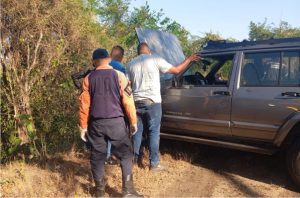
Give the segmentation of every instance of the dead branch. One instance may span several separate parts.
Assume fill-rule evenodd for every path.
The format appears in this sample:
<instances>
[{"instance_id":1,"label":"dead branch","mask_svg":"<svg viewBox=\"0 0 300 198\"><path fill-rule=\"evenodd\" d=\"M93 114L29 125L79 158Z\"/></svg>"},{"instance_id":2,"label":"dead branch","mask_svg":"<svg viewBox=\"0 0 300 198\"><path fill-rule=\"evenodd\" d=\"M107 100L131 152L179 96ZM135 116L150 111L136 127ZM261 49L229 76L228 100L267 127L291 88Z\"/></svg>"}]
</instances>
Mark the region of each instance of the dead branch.
<instances>
[{"instance_id":1,"label":"dead branch","mask_svg":"<svg viewBox=\"0 0 300 198\"><path fill-rule=\"evenodd\" d=\"M35 65L36 66L37 61L38 51L43 37L43 33L44 32L40 31L40 35L35 48L33 61L32 63L27 70L26 75L27 79L32 69L34 69Z\"/></svg>"}]
</instances>

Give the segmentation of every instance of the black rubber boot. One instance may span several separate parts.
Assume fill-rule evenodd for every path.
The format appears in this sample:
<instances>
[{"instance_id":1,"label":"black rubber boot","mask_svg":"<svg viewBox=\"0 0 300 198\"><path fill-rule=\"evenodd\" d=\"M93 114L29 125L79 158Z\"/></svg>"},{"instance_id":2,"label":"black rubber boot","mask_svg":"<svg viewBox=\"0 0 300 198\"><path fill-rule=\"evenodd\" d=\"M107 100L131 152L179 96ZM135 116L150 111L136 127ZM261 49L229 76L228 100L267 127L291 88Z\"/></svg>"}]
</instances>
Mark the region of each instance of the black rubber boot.
<instances>
[{"instance_id":1,"label":"black rubber boot","mask_svg":"<svg viewBox=\"0 0 300 198\"><path fill-rule=\"evenodd\" d=\"M102 180L95 180L95 194L96 198L104 197L105 193L105 184L104 179L100 179Z\"/></svg>"},{"instance_id":2,"label":"black rubber boot","mask_svg":"<svg viewBox=\"0 0 300 198\"><path fill-rule=\"evenodd\" d=\"M127 175L126 177L122 179L122 193L123 197L144 197L144 196L138 193L135 189L133 183L133 176L131 175Z\"/></svg>"}]
</instances>

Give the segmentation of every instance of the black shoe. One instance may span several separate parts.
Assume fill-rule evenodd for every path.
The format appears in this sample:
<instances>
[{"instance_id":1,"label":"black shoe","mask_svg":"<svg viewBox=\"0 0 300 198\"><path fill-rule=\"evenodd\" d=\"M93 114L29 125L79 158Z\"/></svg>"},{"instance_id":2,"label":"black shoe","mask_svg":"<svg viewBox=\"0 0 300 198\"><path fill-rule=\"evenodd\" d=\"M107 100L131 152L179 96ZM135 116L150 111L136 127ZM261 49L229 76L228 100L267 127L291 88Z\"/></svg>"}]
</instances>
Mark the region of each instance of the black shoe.
<instances>
[{"instance_id":1,"label":"black shoe","mask_svg":"<svg viewBox=\"0 0 300 198\"><path fill-rule=\"evenodd\" d=\"M123 187L122 188L122 196L125 197L144 197L143 195L138 193L135 189L133 183L133 179L132 175L127 175L126 177L122 179L122 183Z\"/></svg>"},{"instance_id":2,"label":"black shoe","mask_svg":"<svg viewBox=\"0 0 300 198\"><path fill-rule=\"evenodd\" d=\"M105 184L104 179L100 179L102 180L95 180L95 194L96 198L104 197L105 193Z\"/></svg>"}]
</instances>

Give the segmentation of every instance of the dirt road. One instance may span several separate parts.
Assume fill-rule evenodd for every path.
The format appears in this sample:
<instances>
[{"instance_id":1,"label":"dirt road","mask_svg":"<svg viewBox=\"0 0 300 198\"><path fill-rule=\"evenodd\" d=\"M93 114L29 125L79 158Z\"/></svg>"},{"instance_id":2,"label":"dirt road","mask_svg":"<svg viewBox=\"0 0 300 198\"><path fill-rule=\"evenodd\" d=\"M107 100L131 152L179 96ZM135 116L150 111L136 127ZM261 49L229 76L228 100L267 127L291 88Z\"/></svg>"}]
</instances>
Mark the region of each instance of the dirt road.
<instances>
[{"instance_id":1,"label":"dirt road","mask_svg":"<svg viewBox=\"0 0 300 198\"><path fill-rule=\"evenodd\" d=\"M152 173L147 169L135 168L136 183L138 188L147 196L151 197L156 196L162 197L177 196L184 197L203 196L208 197L212 196L233 197L241 196L262 197L266 196L269 197L300 197L300 189L297 191L289 179L285 167L284 156L280 155L272 156L268 156L251 153L237 151L226 149L173 141L162 141L161 145L162 162L169 167L168 171L164 173ZM114 170L110 173L115 173ZM117 177L115 174L112 176Z\"/></svg>"},{"instance_id":2,"label":"dirt road","mask_svg":"<svg viewBox=\"0 0 300 198\"><path fill-rule=\"evenodd\" d=\"M168 171L161 173L152 173L148 169L134 168L134 175L136 187L147 197L221 197L242 197L246 196L257 197L300 197L300 189L297 190L290 181L285 169L285 163L283 155L272 156L268 156L231 150L198 145L194 144L162 140L161 145L161 162L169 167ZM1 196L6 197L19 196L26 197L36 196L40 197L73 196L77 197L92 196L93 192L91 175L89 169L88 154L70 154L50 159L42 164L31 165L15 163L1 167ZM107 181L106 196L118 197L121 196L121 188L120 167L116 166L109 166L106 168L107 176Z\"/></svg>"}]
</instances>

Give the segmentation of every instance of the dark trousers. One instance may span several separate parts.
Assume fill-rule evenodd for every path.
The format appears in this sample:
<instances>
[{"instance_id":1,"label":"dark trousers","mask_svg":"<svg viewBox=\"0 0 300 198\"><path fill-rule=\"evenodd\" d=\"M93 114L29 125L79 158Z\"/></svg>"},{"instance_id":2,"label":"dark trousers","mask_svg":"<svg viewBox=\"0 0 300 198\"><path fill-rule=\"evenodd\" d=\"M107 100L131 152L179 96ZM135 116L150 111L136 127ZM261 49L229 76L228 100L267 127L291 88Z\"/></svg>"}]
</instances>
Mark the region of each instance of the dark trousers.
<instances>
[{"instance_id":1,"label":"dark trousers","mask_svg":"<svg viewBox=\"0 0 300 198\"><path fill-rule=\"evenodd\" d=\"M91 145L91 153L90 162L93 176L94 180L101 180L104 175L104 164L106 159L107 153L107 145L108 139L111 143L113 152L120 160L122 172L122 176L125 177L132 174L132 169L133 153L131 140L130 140L128 127L126 126L125 121L123 117L117 117L119 118L105 119L90 119L88 129L88 134L87 138Z\"/></svg>"}]
</instances>

